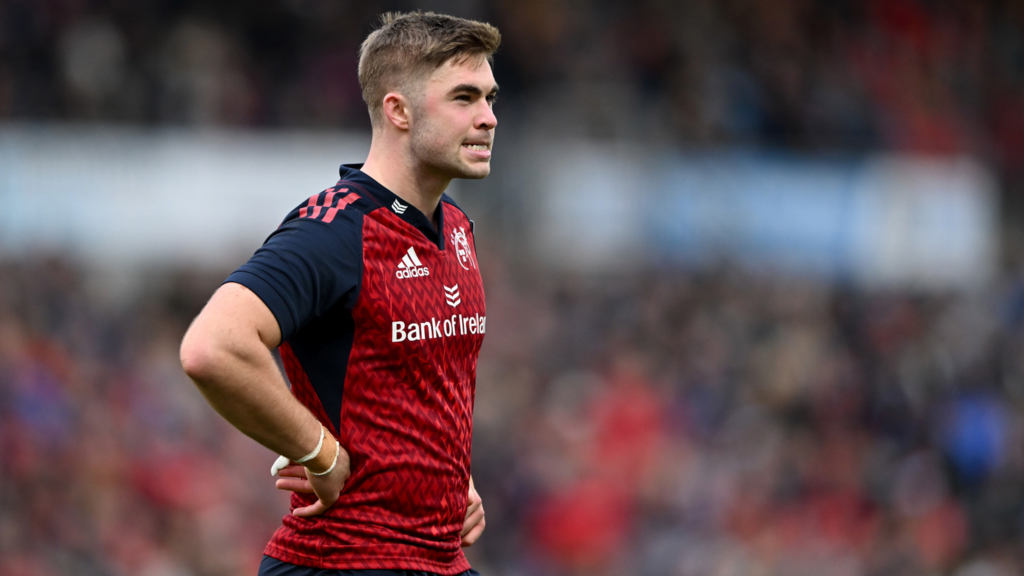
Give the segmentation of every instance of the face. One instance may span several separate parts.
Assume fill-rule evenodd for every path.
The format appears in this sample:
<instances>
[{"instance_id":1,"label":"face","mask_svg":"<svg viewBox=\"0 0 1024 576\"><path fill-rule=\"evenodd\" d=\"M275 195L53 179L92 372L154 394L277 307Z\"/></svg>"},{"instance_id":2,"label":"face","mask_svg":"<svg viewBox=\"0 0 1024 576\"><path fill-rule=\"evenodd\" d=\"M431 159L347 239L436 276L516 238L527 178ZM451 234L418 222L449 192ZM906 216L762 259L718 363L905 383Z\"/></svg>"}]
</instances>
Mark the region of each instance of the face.
<instances>
[{"instance_id":1,"label":"face","mask_svg":"<svg viewBox=\"0 0 1024 576\"><path fill-rule=\"evenodd\" d=\"M469 58L461 62L450 61L437 69L424 82L423 87L417 97L411 98L413 112L410 127L410 145L412 153L421 165L445 177L479 179L489 175L491 151L497 121L492 109L498 89L489 64L483 55Z\"/></svg>"}]
</instances>

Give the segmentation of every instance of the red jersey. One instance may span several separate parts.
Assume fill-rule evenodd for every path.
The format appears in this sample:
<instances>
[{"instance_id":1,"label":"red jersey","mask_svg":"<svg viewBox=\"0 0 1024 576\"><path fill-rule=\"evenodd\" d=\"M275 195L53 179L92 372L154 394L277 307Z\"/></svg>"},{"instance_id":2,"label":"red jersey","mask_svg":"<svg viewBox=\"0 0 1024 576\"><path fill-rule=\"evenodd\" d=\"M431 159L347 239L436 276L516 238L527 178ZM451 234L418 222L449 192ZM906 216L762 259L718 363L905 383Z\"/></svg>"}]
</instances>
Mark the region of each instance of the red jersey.
<instances>
[{"instance_id":1,"label":"red jersey","mask_svg":"<svg viewBox=\"0 0 1024 576\"><path fill-rule=\"evenodd\" d=\"M351 474L338 500L324 515L309 519L286 515L264 554L290 563L328 569L392 569L454 574L470 569L461 549L460 533L465 517L469 482L472 422L477 357L486 328L484 293L476 257L472 223L447 195L439 202L437 230L424 215L353 166L342 166L340 182L295 208L250 260L227 279L252 289L274 313L283 332L280 352L294 395L331 430L351 456ZM291 509L314 503L315 495L292 494Z\"/></svg>"}]
</instances>

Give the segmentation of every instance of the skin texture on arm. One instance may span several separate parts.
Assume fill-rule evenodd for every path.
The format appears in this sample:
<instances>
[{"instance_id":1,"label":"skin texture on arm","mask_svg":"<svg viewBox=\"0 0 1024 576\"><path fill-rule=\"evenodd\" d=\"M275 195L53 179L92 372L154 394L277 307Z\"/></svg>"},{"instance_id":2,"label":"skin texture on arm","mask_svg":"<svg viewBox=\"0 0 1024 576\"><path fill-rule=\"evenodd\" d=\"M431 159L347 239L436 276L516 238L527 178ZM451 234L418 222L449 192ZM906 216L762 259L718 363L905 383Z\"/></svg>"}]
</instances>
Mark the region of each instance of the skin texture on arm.
<instances>
[{"instance_id":1,"label":"skin texture on arm","mask_svg":"<svg viewBox=\"0 0 1024 576\"><path fill-rule=\"evenodd\" d=\"M226 283L219 288L187 331L181 346L181 365L213 408L231 424L267 448L290 459L299 459L316 448L320 435L321 424L290 392L270 352L281 343L281 334L276 318L259 297L243 286L235 283ZM336 450L335 439L327 431L320 454L304 465L311 471L321 472L329 468L337 455L338 463L329 475L310 477L309 484L320 500L312 505L294 510L296 516L319 515L333 504L349 475L349 458L344 449Z\"/></svg>"}]
</instances>

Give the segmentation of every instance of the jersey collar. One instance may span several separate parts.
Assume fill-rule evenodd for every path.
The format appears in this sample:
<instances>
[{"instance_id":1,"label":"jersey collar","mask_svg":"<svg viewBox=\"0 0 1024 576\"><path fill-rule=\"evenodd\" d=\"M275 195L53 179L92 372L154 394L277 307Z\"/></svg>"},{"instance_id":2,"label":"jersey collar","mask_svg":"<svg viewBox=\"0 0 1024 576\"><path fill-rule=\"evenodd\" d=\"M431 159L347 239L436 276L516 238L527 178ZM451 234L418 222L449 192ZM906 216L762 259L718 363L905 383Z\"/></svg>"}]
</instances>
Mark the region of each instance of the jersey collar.
<instances>
[{"instance_id":1,"label":"jersey collar","mask_svg":"<svg viewBox=\"0 0 1024 576\"><path fill-rule=\"evenodd\" d=\"M370 195L372 200L379 204L383 209L387 210L418 230L441 250L445 247L443 242L444 218L443 202L439 203L437 210L438 214L438 227L436 231L432 224L426 216L414 206L400 198L361 170L363 164L343 164L339 169L341 181L356 184Z\"/></svg>"}]
</instances>

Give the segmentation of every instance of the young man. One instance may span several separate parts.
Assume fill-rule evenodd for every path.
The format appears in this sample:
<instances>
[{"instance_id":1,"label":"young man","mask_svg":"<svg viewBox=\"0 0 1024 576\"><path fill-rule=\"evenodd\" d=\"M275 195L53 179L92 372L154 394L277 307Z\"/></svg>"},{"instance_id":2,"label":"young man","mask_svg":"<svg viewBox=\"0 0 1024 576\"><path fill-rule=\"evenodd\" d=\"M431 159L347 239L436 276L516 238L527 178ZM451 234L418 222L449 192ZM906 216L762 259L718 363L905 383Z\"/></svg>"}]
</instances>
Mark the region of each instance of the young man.
<instances>
[{"instance_id":1,"label":"young man","mask_svg":"<svg viewBox=\"0 0 1024 576\"><path fill-rule=\"evenodd\" d=\"M496 121L492 108L497 89L489 63L501 37L491 25L440 15L388 14L360 48L359 77L374 129L366 164L342 166L340 182L297 206L257 252L220 287L186 333L181 350L182 365L213 407L237 428L283 457L273 467L278 487L292 491L292 509L266 549L260 575L346 574L366 570L376 574L474 574L460 548L474 544L485 527L483 507L469 473L476 360L486 326L484 298L470 219L443 193L452 179L486 177ZM291 385L290 393L269 351L278 347Z\"/></svg>"}]
</instances>

